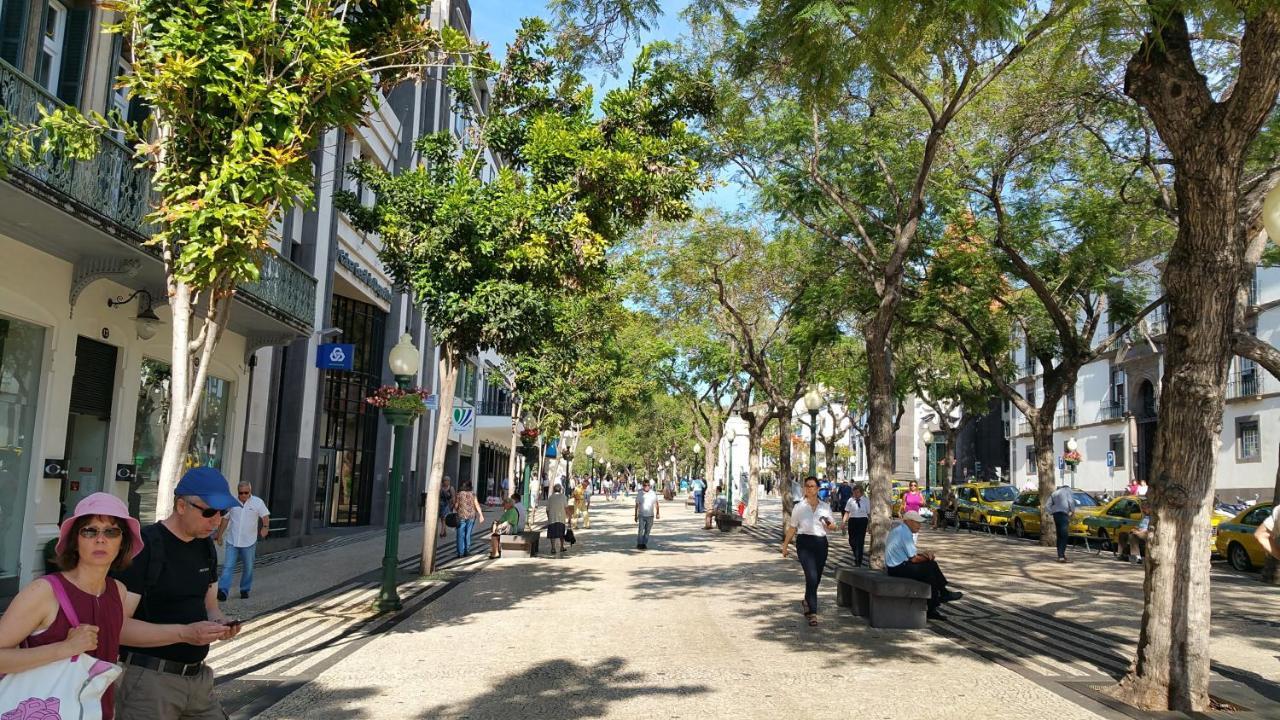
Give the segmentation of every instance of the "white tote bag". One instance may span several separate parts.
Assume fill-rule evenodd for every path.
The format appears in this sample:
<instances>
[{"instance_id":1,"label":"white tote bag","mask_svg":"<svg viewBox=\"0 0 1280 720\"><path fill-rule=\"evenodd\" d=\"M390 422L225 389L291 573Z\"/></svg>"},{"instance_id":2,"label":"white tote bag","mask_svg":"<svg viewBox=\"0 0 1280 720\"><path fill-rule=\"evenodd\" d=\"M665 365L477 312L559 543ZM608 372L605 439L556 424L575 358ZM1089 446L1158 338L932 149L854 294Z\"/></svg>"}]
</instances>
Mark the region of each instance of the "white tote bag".
<instances>
[{"instance_id":1,"label":"white tote bag","mask_svg":"<svg viewBox=\"0 0 1280 720\"><path fill-rule=\"evenodd\" d=\"M102 720L101 697L122 672L118 665L99 660L89 655L79 655L71 658L22 672L0 676L0 720ZM80 624L58 576L50 575L45 578L52 587L64 614L73 627Z\"/></svg>"}]
</instances>

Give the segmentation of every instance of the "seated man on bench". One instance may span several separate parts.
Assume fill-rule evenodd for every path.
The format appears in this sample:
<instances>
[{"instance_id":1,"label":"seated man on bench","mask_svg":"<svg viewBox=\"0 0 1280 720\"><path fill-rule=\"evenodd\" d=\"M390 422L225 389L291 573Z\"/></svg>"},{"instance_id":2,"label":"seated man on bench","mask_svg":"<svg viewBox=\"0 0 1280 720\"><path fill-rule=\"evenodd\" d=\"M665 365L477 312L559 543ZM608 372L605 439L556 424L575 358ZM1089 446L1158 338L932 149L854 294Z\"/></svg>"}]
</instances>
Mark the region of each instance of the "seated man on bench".
<instances>
[{"instance_id":1,"label":"seated man on bench","mask_svg":"<svg viewBox=\"0 0 1280 720\"><path fill-rule=\"evenodd\" d=\"M1143 560L1143 552L1151 533L1150 523L1151 519L1149 502L1145 498L1139 503L1143 516L1138 525L1128 534L1128 547L1130 560L1136 564L1141 564Z\"/></svg>"},{"instance_id":2,"label":"seated man on bench","mask_svg":"<svg viewBox=\"0 0 1280 720\"><path fill-rule=\"evenodd\" d=\"M948 583L931 552L917 552L915 537L923 523L923 518L917 511L903 513L902 523L891 528L886 539L885 559L886 571L890 576L903 577L924 582L933 589L928 604L927 618L931 620L941 620L946 618L938 610L939 604L960 599L963 593L946 589Z\"/></svg>"},{"instance_id":3,"label":"seated man on bench","mask_svg":"<svg viewBox=\"0 0 1280 720\"><path fill-rule=\"evenodd\" d=\"M493 526L490 538L491 552L490 559L501 557L501 536L514 533L519 520L519 515L513 504L513 498L504 498L503 505L504 511L500 518Z\"/></svg>"},{"instance_id":4,"label":"seated man on bench","mask_svg":"<svg viewBox=\"0 0 1280 720\"><path fill-rule=\"evenodd\" d=\"M711 506L705 513L705 529L711 529L713 521L718 514L728 513L728 502L726 498L721 495L722 486L717 485L715 493L715 498Z\"/></svg>"}]
</instances>

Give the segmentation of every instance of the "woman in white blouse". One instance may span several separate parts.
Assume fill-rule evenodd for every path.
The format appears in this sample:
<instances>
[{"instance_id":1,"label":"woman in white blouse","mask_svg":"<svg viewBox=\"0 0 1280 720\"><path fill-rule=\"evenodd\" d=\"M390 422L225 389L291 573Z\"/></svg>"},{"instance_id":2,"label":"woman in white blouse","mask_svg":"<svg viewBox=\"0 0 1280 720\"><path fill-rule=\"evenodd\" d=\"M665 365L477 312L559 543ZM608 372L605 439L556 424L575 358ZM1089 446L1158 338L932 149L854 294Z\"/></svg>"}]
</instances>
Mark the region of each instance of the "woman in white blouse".
<instances>
[{"instance_id":1,"label":"woman in white blouse","mask_svg":"<svg viewBox=\"0 0 1280 720\"><path fill-rule=\"evenodd\" d=\"M818 479L810 475L804 480L802 500L794 505L785 532L781 550L783 558L788 557L788 549L792 539L796 541L797 555L804 571L806 587L802 604L804 613L810 626L817 626L817 591L828 555L827 532L836 528L835 520L828 504L820 501L818 495Z\"/></svg>"}]
</instances>

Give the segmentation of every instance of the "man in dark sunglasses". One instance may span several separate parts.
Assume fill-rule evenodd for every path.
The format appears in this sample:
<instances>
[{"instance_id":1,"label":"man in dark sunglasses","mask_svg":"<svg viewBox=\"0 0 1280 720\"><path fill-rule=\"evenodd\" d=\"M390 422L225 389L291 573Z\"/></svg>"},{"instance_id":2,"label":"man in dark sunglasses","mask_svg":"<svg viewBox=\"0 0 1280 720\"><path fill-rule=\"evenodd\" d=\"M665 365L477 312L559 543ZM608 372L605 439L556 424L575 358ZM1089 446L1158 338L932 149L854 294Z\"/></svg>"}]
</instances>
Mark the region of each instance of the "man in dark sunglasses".
<instances>
[{"instance_id":1,"label":"man in dark sunglasses","mask_svg":"<svg viewBox=\"0 0 1280 720\"><path fill-rule=\"evenodd\" d=\"M186 472L177 485L171 515L141 531L146 545L130 566L117 576L127 587L126 619L121 636L125 678L119 683L116 698L116 716L122 718L146 717L164 720L182 718L226 718L213 694L214 673L204 662L212 642L232 638L240 628L223 616L216 597L217 555L211 536L229 508L240 505L230 492L226 478L214 468L194 468Z\"/></svg>"}]
</instances>

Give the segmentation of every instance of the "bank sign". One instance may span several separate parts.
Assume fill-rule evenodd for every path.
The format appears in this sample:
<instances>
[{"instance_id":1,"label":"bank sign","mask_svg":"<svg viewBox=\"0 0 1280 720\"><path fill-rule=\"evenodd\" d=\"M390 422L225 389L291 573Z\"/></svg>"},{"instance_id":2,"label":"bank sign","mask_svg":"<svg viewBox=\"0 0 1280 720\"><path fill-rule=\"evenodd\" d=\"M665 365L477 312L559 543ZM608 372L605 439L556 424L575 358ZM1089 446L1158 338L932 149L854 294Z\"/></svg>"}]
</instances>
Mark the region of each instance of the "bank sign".
<instances>
[{"instance_id":1,"label":"bank sign","mask_svg":"<svg viewBox=\"0 0 1280 720\"><path fill-rule=\"evenodd\" d=\"M354 356L354 344L320 344L317 349L316 367L323 370L340 370L349 371L353 370Z\"/></svg>"},{"instance_id":2,"label":"bank sign","mask_svg":"<svg viewBox=\"0 0 1280 720\"><path fill-rule=\"evenodd\" d=\"M452 426L452 432L463 432L470 431L474 425L475 415L474 408L454 407L452 417L453 421Z\"/></svg>"}]
</instances>

